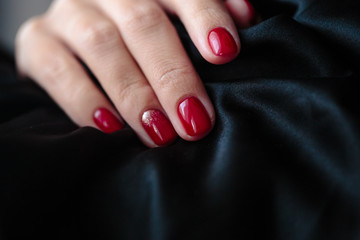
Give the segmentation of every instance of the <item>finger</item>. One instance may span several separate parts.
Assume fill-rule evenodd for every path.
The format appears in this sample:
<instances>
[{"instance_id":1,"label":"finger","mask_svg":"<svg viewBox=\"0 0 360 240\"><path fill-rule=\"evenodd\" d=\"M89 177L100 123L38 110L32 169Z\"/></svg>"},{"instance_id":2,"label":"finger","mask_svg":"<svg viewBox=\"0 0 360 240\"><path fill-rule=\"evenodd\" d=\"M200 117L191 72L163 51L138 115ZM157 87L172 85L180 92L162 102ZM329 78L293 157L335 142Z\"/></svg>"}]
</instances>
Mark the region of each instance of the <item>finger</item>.
<instances>
[{"instance_id":1,"label":"finger","mask_svg":"<svg viewBox=\"0 0 360 240\"><path fill-rule=\"evenodd\" d=\"M176 0L172 1L166 1L168 8L173 9L178 15L185 26L193 42L199 51L206 60L214 64L224 64L234 59L239 54L241 45L236 26L226 7L222 1L214 0L205 0L189 1Z\"/></svg>"},{"instance_id":2,"label":"finger","mask_svg":"<svg viewBox=\"0 0 360 240\"><path fill-rule=\"evenodd\" d=\"M225 0L225 4L229 12L232 16L235 21L236 25L240 28L246 28L251 26L254 25L260 21L260 17L259 17L251 3L247 0Z\"/></svg>"},{"instance_id":3,"label":"finger","mask_svg":"<svg viewBox=\"0 0 360 240\"><path fill-rule=\"evenodd\" d=\"M109 0L103 4L103 8L114 20L119 27L122 36L126 45L147 78L176 130L181 137L187 140L197 140L205 136L213 127L215 116L213 108L202 83L193 67L182 46L179 38L175 29L159 5L153 1L145 0L139 0L135 2Z\"/></svg>"},{"instance_id":4,"label":"finger","mask_svg":"<svg viewBox=\"0 0 360 240\"><path fill-rule=\"evenodd\" d=\"M56 34L66 42L87 65L93 72L121 115L146 145L150 147L163 146L172 142L177 136L171 124L157 99L155 94L136 63L128 51L122 40L118 30L114 23L93 7L85 6L78 2L73 2L71 5L67 4L67 12L69 15L65 21L60 14L54 14L54 20L51 25Z\"/></svg>"},{"instance_id":5,"label":"finger","mask_svg":"<svg viewBox=\"0 0 360 240\"><path fill-rule=\"evenodd\" d=\"M37 19L30 22L20 30L20 33L17 38L17 64L21 72L25 73L30 77L36 80L39 85L45 89L74 122L80 126L91 126L99 129L107 133L111 133L123 128L123 124L113 107L91 81L83 68L71 53L56 39L45 31L42 22Z\"/></svg>"}]
</instances>

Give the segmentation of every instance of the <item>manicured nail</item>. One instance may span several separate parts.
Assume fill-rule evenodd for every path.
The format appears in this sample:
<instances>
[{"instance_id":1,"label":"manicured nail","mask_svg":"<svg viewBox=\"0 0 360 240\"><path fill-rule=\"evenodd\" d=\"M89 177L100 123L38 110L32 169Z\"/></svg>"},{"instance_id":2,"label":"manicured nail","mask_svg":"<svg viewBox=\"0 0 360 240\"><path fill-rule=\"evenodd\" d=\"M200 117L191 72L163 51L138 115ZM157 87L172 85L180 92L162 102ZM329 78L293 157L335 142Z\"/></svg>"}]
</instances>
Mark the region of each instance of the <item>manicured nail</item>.
<instances>
[{"instance_id":1,"label":"manicured nail","mask_svg":"<svg viewBox=\"0 0 360 240\"><path fill-rule=\"evenodd\" d=\"M214 54L218 56L222 56L226 55L235 54L237 53L238 48L234 39L230 33L225 29L223 28L214 28L209 34L208 38L209 44Z\"/></svg>"},{"instance_id":2,"label":"manicured nail","mask_svg":"<svg viewBox=\"0 0 360 240\"><path fill-rule=\"evenodd\" d=\"M249 19L249 21L250 25L255 25L261 21L261 19L258 14L255 10L253 6L248 0L244 0L244 1L246 4L248 8L249 14L250 21Z\"/></svg>"},{"instance_id":3,"label":"manicured nail","mask_svg":"<svg viewBox=\"0 0 360 240\"><path fill-rule=\"evenodd\" d=\"M106 133L112 133L118 130L121 130L124 126L120 121L120 120L113 115L110 111L104 108L99 108L94 112L93 119L96 124L99 128L101 130Z\"/></svg>"},{"instance_id":4,"label":"manicured nail","mask_svg":"<svg viewBox=\"0 0 360 240\"><path fill-rule=\"evenodd\" d=\"M181 121L188 135L193 136L201 136L207 134L211 129L211 122L208 114L205 108L202 104L197 98L193 97L189 97L182 101L179 105L178 110L178 114Z\"/></svg>"},{"instance_id":5,"label":"manicured nail","mask_svg":"<svg viewBox=\"0 0 360 240\"><path fill-rule=\"evenodd\" d=\"M144 113L142 117L142 124L144 128L148 135L149 135L156 145L160 146L164 146L167 145L176 139L177 135L171 123L165 115L161 112L157 110L149 110L145 112Z\"/></svg>"}]
</instances>

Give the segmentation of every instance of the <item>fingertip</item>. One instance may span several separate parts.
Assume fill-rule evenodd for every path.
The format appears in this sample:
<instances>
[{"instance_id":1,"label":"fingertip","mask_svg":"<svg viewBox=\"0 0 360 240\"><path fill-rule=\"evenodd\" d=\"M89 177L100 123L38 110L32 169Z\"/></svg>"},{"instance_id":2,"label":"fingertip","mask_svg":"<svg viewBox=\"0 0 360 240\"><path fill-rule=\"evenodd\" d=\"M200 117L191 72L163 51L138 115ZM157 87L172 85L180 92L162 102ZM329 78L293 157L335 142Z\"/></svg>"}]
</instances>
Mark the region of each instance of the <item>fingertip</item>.
<instances>
[{"instance_id":1,"label":"fingertip","mask_svg":"<svg viewBox=\"0 0 360 240\"><path fill-rule=\"evenodd\" d=\"M261 18L249 0L226 0L225 4L228 10L235 22L238 28L247 28L252 26L255 25L261 21Z\"/></svg>"},{"instance_id":2,"label":"fingertip","mask_svg":"<svg viewBox=\"0 0 360 240\"><path fill-rule=\"evenodd\" d=\"M210 133L214 126L215 119L211 103L209 104L205 107L203 103L195 96L190 96L183 99L178 103L177 112L179 120L180 120L181 126L180 136L184 139L188 141L196 141L202 139ZM210 110L207 108L211 108Z\"/></svg>"},{"instance_id":3,"label":"fingertip","mask_svg":"<svg viewBox=\"0 0 360 240\"><path fill-rule=\"evenodd\" d=\"M115 132L124 128L124 124L120 121L120 119L115 116L112 112L105 108L98 108L94 111L93 118L94 122L99 129L105 133L111 133Z\"/></svg>"},{"instance_id":4,"label":"fingertip","mask_svg":"<svg viewBox=\"0 0 360 240\"><path fill-rule=\"evenodd\" d=\"M177 135L171 123L167 117L160 110L152 109L144 112L141 119L142 125L147 134L147 136L151 138L144 142L146 145L152 148L157 147L163 147L168 145L175 141ZM147 141L151 139L151 142Z\"/></svg>"},{"instance_id":5,"label":"fingertip","mask_svg":"<svg viewBox=\"0 0 360 240\"><path fill-rule=\"evenodd\" d=\"M237 57L239 53L241 48L241 44L238 36L230 33L232 32L223 27L216 27L209 31L208 38L208 45L211 51L210 57L205 59L214 64L223 64L231 61Z\"/></svg>"},{"instance_id":6,"label":"fingertip","mask_svg":"<svg viewBox=\"0 0 360 240\"><path fill-rule=\"evenodd\" d=\"M199 0L197 1L174 1L174 6L172 7L180 18L187 30L193 42L205 60L213 64L224 64L231 61L238 56L241 47L240 40L236 26L232 17L225 5L223 1L211 0Z\"/></svg>"}]
</instances>

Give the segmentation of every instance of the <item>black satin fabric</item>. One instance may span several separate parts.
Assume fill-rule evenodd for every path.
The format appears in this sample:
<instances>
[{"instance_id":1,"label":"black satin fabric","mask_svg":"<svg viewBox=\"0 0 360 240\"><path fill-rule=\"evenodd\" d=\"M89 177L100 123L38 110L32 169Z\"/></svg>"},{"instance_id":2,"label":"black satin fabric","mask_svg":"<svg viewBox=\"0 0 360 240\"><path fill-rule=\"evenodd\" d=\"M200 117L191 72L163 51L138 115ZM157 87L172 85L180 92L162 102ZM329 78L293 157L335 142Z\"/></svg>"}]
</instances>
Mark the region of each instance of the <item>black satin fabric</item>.
<instances>
[{"instance_id":1,"label":"black satin fabric","mask_svg":"<svg viewBox=\"0 0 360 240\"><path fill-rule=\"evenodd\" d=\"M153 149L145 148L130 128L108 135L91 128L77 128L48 96L32 82L18 82L11 60L2 56L0 90L0 239L225 239L360 239L360 112L359 108L360 30L360 0L253 0L253 4L262 15L264 22L240 32L243 50L239 57L229 65L217 66L206 63L193 46L181 25L176 24L185 47L204 82L217 111L217 123L212 133L200 142L178 141L168 147Z\"/></svg>"}]
</instances>

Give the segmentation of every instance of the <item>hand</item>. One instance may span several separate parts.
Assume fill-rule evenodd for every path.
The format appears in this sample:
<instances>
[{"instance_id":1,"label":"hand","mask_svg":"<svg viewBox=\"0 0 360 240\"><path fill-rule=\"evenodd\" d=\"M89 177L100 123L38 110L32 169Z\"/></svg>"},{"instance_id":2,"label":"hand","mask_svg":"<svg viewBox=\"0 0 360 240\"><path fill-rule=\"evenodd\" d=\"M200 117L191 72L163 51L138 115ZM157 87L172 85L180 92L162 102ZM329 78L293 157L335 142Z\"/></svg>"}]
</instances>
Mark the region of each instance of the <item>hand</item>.
<instances>
[{"instance_id":1,"label":"hand","mask_svg":"<svg viewBox=\"0 0 360 240\"><path fill-rule=\"evenodd\" d=\"M16 60L19 71L35 80L39 85L43 87L76 124L80 126L91 126L108 133L121 129L126 121L148 147L164 146L172 142L178 136L189 141L199 140L211 131L215 120L214 109L201 81L182 46L176 31L167 16L167 12L177 15L185 26L194 44L205 59L214 64L224 64L235 58L240 50L240 41L238 37L236 25L243 27L251 26L255 18L253 7L245 0L100 0L56 0L44 15L36 17L26 22L19 31L16 40ZM92 81L77 58L86 64L99 81L107 96L100 91Z\"/></svg>"}]
</instances>

